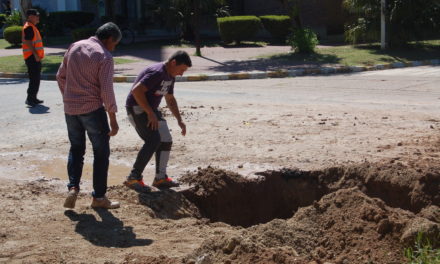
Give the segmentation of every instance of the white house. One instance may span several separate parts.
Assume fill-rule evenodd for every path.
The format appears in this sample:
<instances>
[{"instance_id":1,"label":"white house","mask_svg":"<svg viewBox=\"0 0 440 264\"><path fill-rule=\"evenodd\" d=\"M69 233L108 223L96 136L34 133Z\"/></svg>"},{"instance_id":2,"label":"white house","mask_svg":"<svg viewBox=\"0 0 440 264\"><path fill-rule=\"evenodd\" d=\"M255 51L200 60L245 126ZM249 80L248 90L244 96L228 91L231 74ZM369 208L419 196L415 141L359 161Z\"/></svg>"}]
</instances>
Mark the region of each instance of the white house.
<instances>
[{"instance_id":1,"label":"white house","mask_svg":"<svg viewBox=\"0 0 440 264\"><path fill-rule=\"evenodd\" d=\"M48 12L61 11L77 11L81 10L81 0L32 0L32 5L34 6L38 6L48 11ZM20 8L20 0L12 0L11 3L11 9L19 10Z\"/></svg>"}]
</instances>

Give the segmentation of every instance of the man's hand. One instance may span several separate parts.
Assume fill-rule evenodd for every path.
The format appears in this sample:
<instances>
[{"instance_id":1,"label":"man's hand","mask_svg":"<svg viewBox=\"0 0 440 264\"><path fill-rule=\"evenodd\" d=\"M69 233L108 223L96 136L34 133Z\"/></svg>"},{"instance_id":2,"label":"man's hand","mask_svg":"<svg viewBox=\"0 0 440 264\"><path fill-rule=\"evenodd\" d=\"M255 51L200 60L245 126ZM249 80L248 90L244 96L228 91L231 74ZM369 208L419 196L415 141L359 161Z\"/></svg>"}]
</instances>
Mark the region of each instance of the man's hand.
<instances>
[{"instance_id":1,"label":"man's hand","mask_svg":"<svg viewBox=\"0 0 440 264\"><path fill-rule=\"evenodd\" d=\"M111 129L109 133L107 134L110 136L115 136L118 132L119 128L115 113L108 112L108 114L110 121L110 127Z\"/></svg>"},{"instance_id":2,"label":"man's hand","mask_svg":"<svg viewBox=\"0 0 440 264\"><path fill-rule=\"evenodd\" d=\"M116 120L112 121L111 120L110 125L111 129L109 133L107 134L110 136L115 136L118 132L119 128L118 124Z\"/></svg>"},{"instance_id":3,"label":"man's hand","mask_svg":"<svg viewBox=\"0 0 440 264\"><path fill-rule=\"evenodd\" d=\"M186 125L183 121L179 121L178 124L180 126L181 130L181 133L184 137L186 134Z\"/></svg>"},{"instance_id":4,"label":"man's hand","mask_svg":"<svg viewBox=\"0 0 440 264\"><path fill-rule=\"evenodd\" d=\"M41 59L38 55L34 55L35 59L37 62L41 61Z\"/></svg>"},{"instance_id":5,"label":"man's hand","mask_svg":"<svg viewBox=\"0 0 440 264\"><path fill-rule=\"evenodd\" d=\"M151 128L153 130L157 130L158 128L158 120L156 114L153 112L150 113L146 115L148 115L148 122L147 126Z\"/></svg>"}]
</instances>

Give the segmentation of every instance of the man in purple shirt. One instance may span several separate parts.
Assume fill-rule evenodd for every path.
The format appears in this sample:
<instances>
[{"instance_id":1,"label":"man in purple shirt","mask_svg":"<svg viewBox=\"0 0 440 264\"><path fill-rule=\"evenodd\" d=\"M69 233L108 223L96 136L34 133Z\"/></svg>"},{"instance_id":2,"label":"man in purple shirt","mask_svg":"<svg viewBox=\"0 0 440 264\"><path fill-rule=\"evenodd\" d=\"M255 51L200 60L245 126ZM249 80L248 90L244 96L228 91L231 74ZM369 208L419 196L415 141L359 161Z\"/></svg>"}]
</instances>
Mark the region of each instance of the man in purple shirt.
<instances>
[{"instance_id":1,"label":"man in purple shirt","mask_svg":"<svg viewBox=\"0 0 440 264\"><path fill-rule=\"evenodd\" d=\"M111 22L103 25L96 31L96 36L73 43L69 48L59 69L57 75L58 84L63 97L65 116L68 131L68 135L71 145L69 153L67 169L69 178L68 188L69 192L64 204L65 208L74 208L80 187L86 143L86 132L92 144L94 156L93 171L93 200L91 206L95 208L103 208L110 209L119 207L119 203L110 201L106 196L110 149L109 144L110 136L116 135L119 129L116 117L117 107L113 87L113 77L114 69L113 58L110 52L114 50L122 36L118 26ZM110 128L108 123L107 114L110 120Z\"/></svg>"},{"instance_id":2,"label":"man in purple shirt","mask_svg":"<svg viewBox=\"0 0 440 264\"><path fill-rule=\"evenodd\" d=\"M160 189L174 187L178 186L178 183L172 180L166 173L166 169L172 144L172 138L166 121L158 109L159 104L164 96L168 107L177 120L182 135L186 135L186 125L182 120L174 94L174 87L175 77L184 73L192 64L189 55L183 51L177 51L165 62L155 64L148 67L141 72L136 79L126 101L126 107L129 119L139 135L144 141L144 143L138 154L130 174L124 184L129 187L134 189L143 190L149 188L144 184L142 174L151 157L155 154L156 162L156 171L155 178L152 185Z\"/></svg>"}]
</instances>

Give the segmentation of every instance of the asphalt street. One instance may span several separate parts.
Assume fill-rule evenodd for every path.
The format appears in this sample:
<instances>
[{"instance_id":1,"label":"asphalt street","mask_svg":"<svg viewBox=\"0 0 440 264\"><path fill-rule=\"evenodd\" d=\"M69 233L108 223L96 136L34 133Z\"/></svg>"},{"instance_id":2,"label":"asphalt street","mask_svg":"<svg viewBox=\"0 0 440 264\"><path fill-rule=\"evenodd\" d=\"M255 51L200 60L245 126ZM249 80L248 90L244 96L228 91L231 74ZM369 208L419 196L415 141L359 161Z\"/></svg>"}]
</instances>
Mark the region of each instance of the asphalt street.
<instances>
[{"instance_id":1,"label":"asphalt street","mask_svg":"<svg viewBox=\"0 0 440 264\"><path fill-rule=\"evenodd\" d=\"M419 111L440 112L440 67L424 66L420 67L325 76L311 76L291 78L255 80L195 82L176 83L175 94L181 106L191 104L204 103L216 103L226 105L230 102L285 104L304 104L311 103L316 104L323 103L364 107L401 108L403 112L411 109ZM26 107L24 103L27 86L27 79L0 79L0 108L3 113L0 117L0 147L24 144L33 133L45 131L49 138L51 133L65 133L65 126L62 99L55 81L42 81L40 90L39 97L45 101L43 105L33 108ZM119 115L125 118L124 102L131 85L127 83L115 83L115 92L120 111Z\"/></svg>"}]
</instances>

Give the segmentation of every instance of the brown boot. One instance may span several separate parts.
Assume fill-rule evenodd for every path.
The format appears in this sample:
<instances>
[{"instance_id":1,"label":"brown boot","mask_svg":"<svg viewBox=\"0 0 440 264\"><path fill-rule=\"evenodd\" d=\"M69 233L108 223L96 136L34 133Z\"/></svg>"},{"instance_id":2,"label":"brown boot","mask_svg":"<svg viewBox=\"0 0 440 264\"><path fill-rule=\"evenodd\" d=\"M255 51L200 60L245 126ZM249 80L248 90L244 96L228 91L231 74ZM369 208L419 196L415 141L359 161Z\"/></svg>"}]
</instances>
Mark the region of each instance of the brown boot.
<instances>
[{"instance_id":1,"label":"brown boot","mask_svg":"<svg viewBox=\"0 0 440 264\"><path fill-rule=\"evenodd\" d=\"M104 197L100 198L93 198L93 200L91 206L93 208L97 208L114 209L119 208L120 206L119 202L113 202L109 200L105 195Z\"/></svg>"},{"instance_id":2,"label":"brown boot","mask_svg":"<svg viewBox=\"0 0 440 264\"><path fill-rule=\"evenodd\" d=\"M73 209L75 206L75 205L79 191L77 188L73 187L69 189L68 195L64 203L64 207L67 208Z\"/></svg>"}]
</instances>

